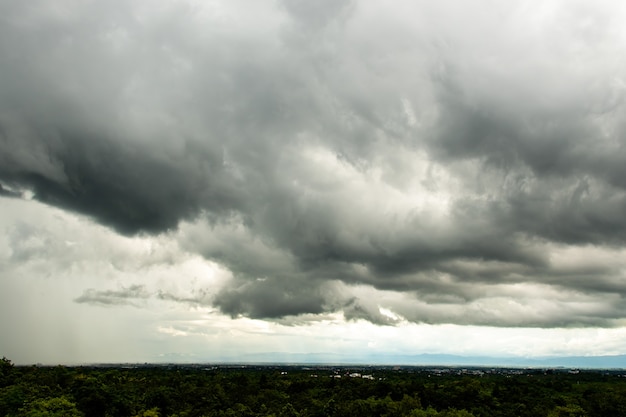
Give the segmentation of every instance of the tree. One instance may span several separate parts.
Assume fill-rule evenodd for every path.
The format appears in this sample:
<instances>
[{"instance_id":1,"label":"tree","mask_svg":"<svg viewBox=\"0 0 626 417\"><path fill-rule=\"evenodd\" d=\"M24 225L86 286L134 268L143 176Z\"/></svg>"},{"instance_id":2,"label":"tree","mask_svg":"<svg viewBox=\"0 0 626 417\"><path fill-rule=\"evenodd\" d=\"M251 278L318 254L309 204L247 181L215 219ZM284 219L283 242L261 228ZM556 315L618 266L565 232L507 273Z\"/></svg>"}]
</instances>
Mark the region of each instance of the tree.
<instances>
[{"instance_id":1,"label":"tree","mask_svg":"<svg viewBox=\"0 0 626 417\"><path fill-rule=\"evenodd\" d=\"M134 416L135 417L158 417L160 416L158 408L155 407L148 410L144 410Z\"/></svg>"},{"instance_id":2,"label":"tree","mask_svg":"<svg viewBox=\"0 0 626 417\"><path fill-rule=\"evenodd\" d=\"M558 406L553 409L548 415L548 417L586 417L587 413L579 405L572 404L565 406Z\"/></svg>"},{"instance_id":3,"label":"tree","mask_svg":"<svg viewBox=\"0 0 626 417\"><path fill-rule=\"evenodd\" d=\"M291 403L287 403L281 410L279 414L279 417L297 417L300 415L295 409Z\"/></svg>"},{"instance_id":4,"label":"tree","mask_svg":"<svg viewBox=\"0 0 626 417\"><path fill-rule=\"evenodd\" d=\"M23 417L81 417L84 415L77 409L76 404L65 397L54 397L56 398L38 399L28 404L19 410L18 416Z\"/></svg>"},{"instance_id":5,"label":"tree","mask_svg":"<svg viewBox=\"0 0 626 417\"><path fill-rule=\"evenodd\" d=\"M0 415L4 416L9 415L13 415L18 409L24 405L28 398L28 393L23 386L19 385L11 385L0 389Z\"/></svg>"},{"instance_id":6,"label":"tree","mask_svg":"<svg viewBox=\"0 0 626 417\"><path fill-rule=\"evenodd\" d=\"M11 385L12 381L11 381L14 368L13 364L10 360L3 356L0 362L0 388L5 386Z\"/></svg>"}]
</instances>

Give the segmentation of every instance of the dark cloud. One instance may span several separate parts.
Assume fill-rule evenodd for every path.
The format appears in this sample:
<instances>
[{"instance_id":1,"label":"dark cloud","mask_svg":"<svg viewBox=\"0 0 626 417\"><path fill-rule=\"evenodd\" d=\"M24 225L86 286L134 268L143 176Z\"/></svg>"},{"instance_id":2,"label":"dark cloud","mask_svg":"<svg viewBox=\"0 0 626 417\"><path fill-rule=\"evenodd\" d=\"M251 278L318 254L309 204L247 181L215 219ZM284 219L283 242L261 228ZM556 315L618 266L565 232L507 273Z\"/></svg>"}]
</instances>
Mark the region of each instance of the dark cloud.
<instances>
[{"instance_id":1,"label":"dark cloud","mask_svg":"<svg viewBox=\"0 0 626 417\"><path fill-rule=\"evenodd\" d=\"M343 310L345 317L387 324L399 321L379 312L383 306L412 321L532 326L609 325L626 314L621 302L612 302L606 311L582 311L564 301L558 313L525 300L517 317L502 313L504 303L492 307L500 316L475 307L485 292L512 285L545 285L580 296L623 295L623 270L616 266L568 271L555 264L553 255L565 246L621 251L626 233L626 170L623 63L616 58L624 45L607 27L617 30L621 23L603 12L592 12L587 30L578 23L589 11L534 15L531 9L490 5L483 14L471 6L402 3L390 11L372 2L282 2L279 7L240 8L236 2L213 9L164 2L161 9L139 2L133 7L120 3L53 10L44 3L4 5L0 37L0 165L1 195L13 195L26 189L43 202L87 215L123 234L176 233L185 247L228 268L235 277L212 298L182 298L163 292L161 298L183 302L212 303L227 315L275 319ZM142 294L139 287L118 292L88 291L76 301L114 305ZM359 285L408 297L376 304L353 295ZM332 294L335 283L346 285L345 294ZM547 313L536 318L533 308L545 308ZM519 294L501 295L515 301Z\"/></svg>"},{"instance_id":2,"label":"dark cloud","mask_svg":"<svg viewBox=\"0 0 626 417\"><path fill-rule=\"evenodd\" d=\"M211 181L217 182L221 164L209 155L198 151L187 162L186 166L150 155L148 150L141 147L127 147L102 139L90 137L95 143L86 144L82 135L59 136L60 146L47 156L63 166L63 179L60 181L22 167L15 172L5 173L5 177L15 183L29 186L37 199L47 203L71 209L90 215L124 233L136 233L140 231L157 232L175 228L180 218L191 217L198 212L202 203L216 211L227 207L230 196L220 196L219 184L209 192L205 191ZM141 155L133 159L132 154ZM195 153L190 149L189 154Z\"/></svg>"},{"instance_id":3,"label":"dark cloud","mask_svg":"<svg viewBox=\"0 0 626 417\"><path fill-rule=\"evenodd\" d=\"M308 314L306 313L318 314L324 312L323 306L325 302L318 289L309 283L292 282L291 276L289 279L264 279L253 281L248 281L222 290L217 296L214 303L222 311L234 317L241 315L250 316L256 318L278 318L291 315ZM280 291L275 290L280 287Z\"/></svg>"}]
</instances>

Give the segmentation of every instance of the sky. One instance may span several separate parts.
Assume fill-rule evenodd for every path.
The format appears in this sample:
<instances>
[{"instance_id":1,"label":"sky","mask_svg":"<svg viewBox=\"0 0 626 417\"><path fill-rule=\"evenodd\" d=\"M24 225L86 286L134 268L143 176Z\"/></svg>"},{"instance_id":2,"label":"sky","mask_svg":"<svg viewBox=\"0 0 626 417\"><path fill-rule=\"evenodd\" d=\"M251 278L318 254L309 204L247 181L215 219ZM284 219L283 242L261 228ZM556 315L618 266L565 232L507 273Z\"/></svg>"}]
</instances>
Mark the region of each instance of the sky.
<instances>
[{"instance_id":1,"label":"sky","mask_svg":"<svg viewBox=\"0 0 626 417\"><path fill-rule=\"evenodd\" d=\"M626 355L626 22L626 5L616 1L548 1L303 0L247 1L153 0L0 1L0 354L18 363L208 361L270 352L356 355L435 353L496 356Z\"/></svg>"}]
</instances>

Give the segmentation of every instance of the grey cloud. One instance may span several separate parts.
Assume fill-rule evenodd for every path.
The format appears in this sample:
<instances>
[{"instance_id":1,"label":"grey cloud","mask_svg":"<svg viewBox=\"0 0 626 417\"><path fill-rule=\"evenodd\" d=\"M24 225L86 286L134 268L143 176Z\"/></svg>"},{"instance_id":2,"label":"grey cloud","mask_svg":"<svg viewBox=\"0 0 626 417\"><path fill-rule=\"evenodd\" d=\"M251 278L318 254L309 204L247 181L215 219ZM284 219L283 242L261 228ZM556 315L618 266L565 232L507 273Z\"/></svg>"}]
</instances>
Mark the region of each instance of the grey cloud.
<instances>
[{"instance_id":1,"label":"grey cloud","mask_svg":"<svg viewBox=\"0 0 626 417\"><path fill-rule=\"evenodd\" d=\"M455 304L453 309L449 304L442 305L432 304L425 306L406 308L395 306L399 314L406 314L406 318L412 321L423 322L434 324L439 323L471 324L478 325L510 327L612 327L618 325L621 314L616 312L623 310L623 305L614 305L607 307L599 303L595 305L581 307L571 306L564 303L558 303L544 304L540 303L536 306L515 306L515 308L496 313L482 308L480 304L466 305ZM497 306L502 310L505 306Z\"/></svg>"},{"instance_id":2,"label":"grey cloud","mask_svg":"<svg viewBox=\"0 0 626 417\"><path fill-rule=\"evenodd\" d=\"M222 311L234 317L244 315L256 318L278 318L291 315L310 314L318 314L324 312L324 300L317 287L306 282L299 282L290 277L286 279L258 279L254 281L247 280L243 283L222 290L216 297L214 303Z\"/></svg>"},{"instance_id":3,"label":"grey cloud","mask_svg":"<svg viewBox=\"0 0 626 417\"><path fill-rule=\"evenodd\" d=\"M191 296L182 296L171 293L166 291L160 290L157 293L156 298L161 300L172 301L180 303L186 303L192 305L206 305L211 302L211 298L207 291L203 289L193 292L195 293Z\"/></svg>"},{"instance_id":4,"label":"grey cloud","mask_svg":"<svg viewBox=\"0 0 626 417\"><path fill-rule=\"evenodd\" d=\"M333 1L331 0L325 0L313 3L299 0L295 1L285 1L281 2L283 6L295 19L298 23L320 29L339 17L343 16L347 9L349 10L352 2L348 0Z\"/></svg>"},{"instance_id":5,"label":"grey cloud","mask_svg":"<svg viewBox=\"0 0 626 417\"><path fill-rule=\"evenodd\" d=\"M593 246L615 251L624 245L626 209L623 64L615 58L622 45L606 27L621 27L607 10L545 14L536 22L524 7L491 5L483 14L473 5L403 1L391 9L375 2L281 2L278 7L225 4L217 11L164 2L162 10L141 2L92 4L54 14L45 3L3 5L0 51L0 181L12 190L32 190L39 201L85 214L123 234L172 234L187 248L230 269L235 278L214 296L180 297L162 291L158 298L191 303L212 303L224 313L270 319L342 311L347 318L394 324L377 306L349 293L334 296L329 283L342 282L354 291L360 285L409 295L414 303L392 304L399 314L412 321L539 326L608 325L626 313L621 303L611 303L609 311L564 309L537 317L531 307L514 318L487 313L476 306L482 290L510 284L542 284L595 296L623 294L623 273L615 266L586 273L558 270L549 253L558 245ZM133 297L90 290L76 301L113 304ZM577 23L582 15L593 17L591 26L583 31Z\"/></svg>"},{"instance_id":6,"label":"grey cloud","mask_svg":"<svg viewBox=\"0 0 626 417\"><path fill-rule=\"evenodd\" d=\"M393 325L397 323L397 321L380 313L377 305L372 305L368 303L364 303L360 300L356 298L351 298L342 308L342 310L346 319L351 320L356 320L363 319L379 325Z\"/></svg>"},{"instance_id":7,"label":"grey cloud","mask_svg":"<svg viewBox=\"0 0 626 417\"><path fill-rule=\"evenodd\" d=\"M5 197L15 197L13 198L21 197L21 193L18 192L4 187L0 183L0 196Z\"/></svg>"},{"instance_id":8,"label":"grey cloud","mask_svg":"<svg viewBox=\"0 0 626 417\"><path fill-rule=\"evenodd\" d=\"M85 290L81 296L77 297L74 301L78 303L84 303L104 306L127 305L135 305L135 301L148 298L149 296L142 285L131 285L131 286L123 288L119 290L101 290L89 289Z\"/></svg>"}]
</instances>

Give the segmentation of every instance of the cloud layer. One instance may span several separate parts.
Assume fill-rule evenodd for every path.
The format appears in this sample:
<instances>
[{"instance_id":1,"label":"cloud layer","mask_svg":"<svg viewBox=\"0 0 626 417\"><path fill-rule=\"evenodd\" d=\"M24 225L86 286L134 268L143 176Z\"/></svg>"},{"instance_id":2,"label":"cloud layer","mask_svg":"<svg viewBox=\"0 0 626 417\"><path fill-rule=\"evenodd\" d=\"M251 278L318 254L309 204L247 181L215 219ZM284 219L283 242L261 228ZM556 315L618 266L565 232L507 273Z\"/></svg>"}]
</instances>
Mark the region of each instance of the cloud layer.
<instances>
[{"instance_id":1,"label":"cloud layer","mask_svg":"<svg viewBox=\"0 0 626 417\"><path fill-rule=\"evenodd\" d=\"M82 2L35 2L0 5L0 198L30 197L81 214L126 236L164 236L230 271L232 277L215 288L197 288L190 296L150 290L134 282L123 283L116 290L88 288L75 301L116 306L151 297L213 306L226 314L294 323L333 312L379 324L411 322L543 327L620 326L626 317L626 133L624 100L626 87L624 8L611 2L574 2L494 4L490 2L399 2L392 8L378 2L292 1L252 5L236 1L227 4L186 1Z\"/></svg>"}]
</instances>

